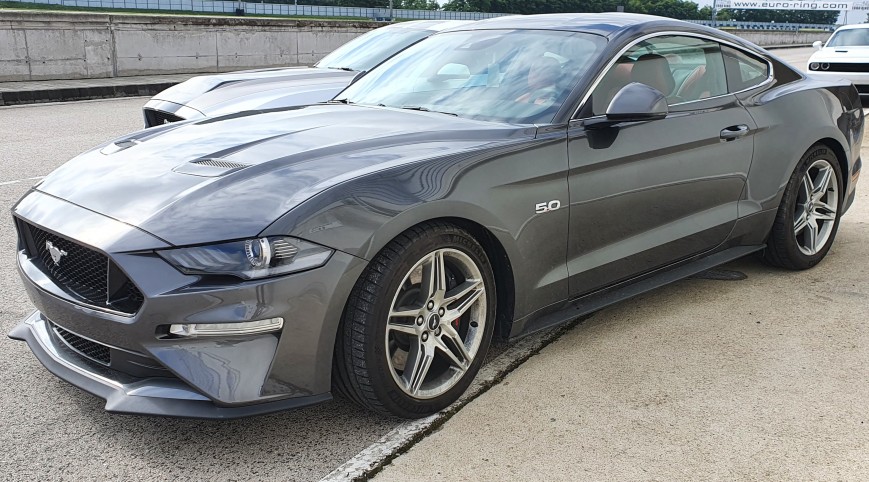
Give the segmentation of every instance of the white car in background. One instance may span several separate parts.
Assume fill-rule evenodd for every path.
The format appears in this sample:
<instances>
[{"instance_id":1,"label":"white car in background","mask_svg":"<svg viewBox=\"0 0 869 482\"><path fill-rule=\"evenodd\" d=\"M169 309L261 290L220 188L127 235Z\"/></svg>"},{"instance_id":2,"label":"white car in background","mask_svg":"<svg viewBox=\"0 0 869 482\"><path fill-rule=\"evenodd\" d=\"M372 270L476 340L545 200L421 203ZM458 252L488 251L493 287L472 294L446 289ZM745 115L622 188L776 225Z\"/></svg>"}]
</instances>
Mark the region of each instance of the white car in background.
<instances>
[{"instance_id":1,"label":"white car in background","mask_svg":"<svg viewBox=\"0 0 869 482\"><path fill-rule=\"evenodd\" d=\"M869 95L869 24L854 24L840 27L835 31L825 44L817 40L813 45L818 51L811 56L808 62L808 71L814 76L842 78L849 80L856 86L861 96Z\"/></svg>"}]
</instances>

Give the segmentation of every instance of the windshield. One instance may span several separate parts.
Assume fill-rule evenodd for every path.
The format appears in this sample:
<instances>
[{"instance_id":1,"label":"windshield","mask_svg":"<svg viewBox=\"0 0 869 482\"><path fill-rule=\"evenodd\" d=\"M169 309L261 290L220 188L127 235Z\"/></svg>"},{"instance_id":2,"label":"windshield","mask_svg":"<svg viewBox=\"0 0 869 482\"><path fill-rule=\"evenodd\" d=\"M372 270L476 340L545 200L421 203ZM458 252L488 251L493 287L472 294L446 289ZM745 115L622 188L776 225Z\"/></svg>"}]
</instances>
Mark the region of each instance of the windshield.
<instances>
[{"instance_id":1,"label":"windshield","mask_svg":"<svg viewBox=\"0 0 869 482\"><path fill-rule=\"evenodd\" d=\"M439 112L469 118L501 122L530 124L550 122L578 80L605 45L605 40L599 36L575 32L532 30L475 30L453 32L436 35L407 49L375 69L345 90L336 100L351 103Z\"/></svg>"},{"instance_id":2,"label":"windshield","mask_svg":"<svg viewBox=\"0 0 869 482\"><path fill-rule=\"evenodd\" d=\"M434 33L434 31L395 26L379 28L360 36L336 49L317 63L315 67L359 71L367 71L408 46Z\"/></svg>"},{"instance_id":3,"label":"windshield","mask_svg":"<svg viewBox=\"0 0 869 482\"><path fill-rule=\"evenodd\" d=\"M828 47L857 46L869 46L869 29L859 28L861 29L852 29L836 31L826 45Z\"/></svg>"}]
</instances>

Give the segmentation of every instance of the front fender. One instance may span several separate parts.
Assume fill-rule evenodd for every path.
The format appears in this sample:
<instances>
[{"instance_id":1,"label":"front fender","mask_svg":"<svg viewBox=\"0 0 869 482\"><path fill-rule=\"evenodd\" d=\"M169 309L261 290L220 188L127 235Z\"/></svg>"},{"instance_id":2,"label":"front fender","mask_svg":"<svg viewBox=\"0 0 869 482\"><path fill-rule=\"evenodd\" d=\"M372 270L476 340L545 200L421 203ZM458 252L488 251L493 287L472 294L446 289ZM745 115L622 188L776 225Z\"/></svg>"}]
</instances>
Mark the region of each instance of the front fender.
<instances>
[{"instance_id":1,"label":"front fender","mask_svg":"<svg viewBox=\"0 0 869 482\"><path fill-rule=\"evenodd\" d=\"M429 220L448 218L464 220L488 231L500 245L511 262L516 296L514 307L516 318L540 308L567 299L566 253L569 199L567 181L566 130L553 130L543 136L456 154L366 175L322 192L293 209L265 230L262 235L290 235L328 246L369 261L394 238L413 226ZM554 201L563 208L536 212L535 206Z\"/></svg>"}]
</instances>

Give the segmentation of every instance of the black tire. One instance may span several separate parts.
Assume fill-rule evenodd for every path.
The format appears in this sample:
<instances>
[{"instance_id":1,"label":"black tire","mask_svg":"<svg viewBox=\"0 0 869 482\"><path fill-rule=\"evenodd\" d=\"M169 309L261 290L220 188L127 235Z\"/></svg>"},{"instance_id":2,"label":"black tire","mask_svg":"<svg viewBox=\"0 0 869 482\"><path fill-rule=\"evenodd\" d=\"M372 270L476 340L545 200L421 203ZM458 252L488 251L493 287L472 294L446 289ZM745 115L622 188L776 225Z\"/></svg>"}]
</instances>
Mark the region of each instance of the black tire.
<instances>
[{"instance_id":1,"label":"black tire","mask_svg":"<svg viewBox=\"0 0 869 482\"><path fill-rule=\"evenodd\" d=\"M787 185L763 254L763 259L771 265L792 270L802 270L811 268L820 262L827 254L835 238L841 215L841 207L843 203L843 181L840 164L835 152L822 144L814 144L801 158ZM819 160L827 161L835 175L836 210L834 219L826 222L832 223L830 234L825 243L813 254L808 254L799 249L804 240L798 240L798 235L794 232L798 206L802 204L801 196L805 197L802 184L808 170Z\"/></svg>"},{"instance_id":2,"label":"black tire","mask_svg":"<svg viewBox=\"0 0 869 482\"><path fill-rule=\"evenodd\" d=\"M468 232L454 225L443 222L430 222L412 228L396 237L374 257L355 285L344 311L337 338L333 366L333 386L337 393L364 407L380 413L407 418L419 418L438 412L451 404L463 394L480 369L491 341L495 323L496 289L492 268L483 248ZM485 299L485 320L480 344L468 368L457 382L444 393L433 398L420 399L410 396L395 380L388 359L387 322L392 304L408 272L429 253L443 249L455 249L468 256L476 265L482 277Z\"/></svg>"}]
</instances>

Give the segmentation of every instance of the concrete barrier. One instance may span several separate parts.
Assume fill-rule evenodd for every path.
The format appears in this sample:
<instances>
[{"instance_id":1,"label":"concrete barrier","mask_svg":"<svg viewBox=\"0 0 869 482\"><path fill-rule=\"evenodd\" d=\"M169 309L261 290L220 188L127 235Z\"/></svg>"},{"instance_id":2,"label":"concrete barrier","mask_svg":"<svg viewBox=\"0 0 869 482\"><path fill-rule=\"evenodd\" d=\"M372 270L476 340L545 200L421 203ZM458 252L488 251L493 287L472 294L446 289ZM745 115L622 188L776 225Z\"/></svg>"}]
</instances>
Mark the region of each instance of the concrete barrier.
<instances>
[{"instance_id":1,"label":"concrete barrier","mask_svg":"<svg viewBox=\"0 0 869 482\"><path fill-rule=\"evenodd\" d=\"M382 24L363 21L328 21L225 17L93 14L89 13L50 13L0 10L0 81L101 78L176 73L217 72L256 68L312 64L337 47L363 33Z\"/></svg>"},{"instance_id":2,"label":"concrete barrier","mask_svg":"<svg viewBox=\"0 0 869 482\"><path fill-rule=\"evenodd\" d=\"M104 78L142 75L219 72L245 69L312 64L340 45L365 32L383 24L361 21L286 20L271 18L94 14L0 10L0 81ZM809 45L816 40L825 40L830 33L814 32L728 30L761 46Z\"/></svg>"},{"instance_id":3,"label":"concrete barrier","mask_svg":"<svg viewBox=\"0 0 869 482\"><path fill-rule=\"evenodd\" d=\"M819 40L825 42L830 36L832 32L814 31L777 31L724 29L724 31L743 38L762 47L793 46L809 46L814 42Z\"/></svg>"}]
</instances>

